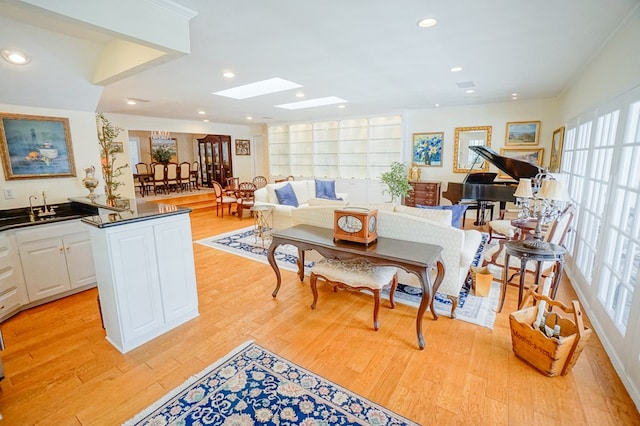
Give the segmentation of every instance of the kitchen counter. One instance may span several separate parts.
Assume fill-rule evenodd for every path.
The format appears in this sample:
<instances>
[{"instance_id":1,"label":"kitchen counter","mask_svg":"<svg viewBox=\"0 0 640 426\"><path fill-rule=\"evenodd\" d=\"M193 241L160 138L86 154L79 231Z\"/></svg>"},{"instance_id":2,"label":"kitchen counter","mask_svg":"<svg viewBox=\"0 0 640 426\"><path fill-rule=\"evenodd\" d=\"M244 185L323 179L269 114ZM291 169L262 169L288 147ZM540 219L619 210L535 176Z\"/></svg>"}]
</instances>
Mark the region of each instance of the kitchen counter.
<instances>
[{"instance_id":1,"label":"kitchen counter","mask_svg":"<svg viewBox=\"0 0 640 426\"><path fill-rule=\"evenodd\" d=\"M143 200L123 199L116 200L116 205L111 205L102 197L98 197L94 200L79 197L68 199L71 201L85 204L91 207L96 207L100 210L93 215L87 215L82 218L82 222L99 228L104 228L137 222L150 220L168 216L191 213L191 209L168 204L162 204Z\"/></svg>"},{"instance_id":2,"label":"kitchen counter","mask_svg":"<svg viewBox=\"0 0 640 426\"><path fill-rule=\"evenodd\" d=\"M82 203L70 202L66 203L51 204L51 206L55 213L47 216L41 216L35 215L31 219L29 207L16 208L14 209L0 210L0 232L12 229L20 228L77 219L98 214L98 208ZM41 210L41 206L34 207L34 212Z\"/></svg>"}]
</instances>

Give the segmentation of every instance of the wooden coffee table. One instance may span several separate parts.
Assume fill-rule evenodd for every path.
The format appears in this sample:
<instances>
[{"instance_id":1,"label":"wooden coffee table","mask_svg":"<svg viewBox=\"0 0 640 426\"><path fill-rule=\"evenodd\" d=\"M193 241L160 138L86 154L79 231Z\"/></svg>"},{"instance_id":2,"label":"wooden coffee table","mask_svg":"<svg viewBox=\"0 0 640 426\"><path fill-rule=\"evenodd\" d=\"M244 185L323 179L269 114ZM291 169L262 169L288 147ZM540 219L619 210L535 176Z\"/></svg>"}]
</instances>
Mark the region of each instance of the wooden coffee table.
<instances>
[{"instance_id":1,"label":"wooden coffee table","mask_svg":"<svg viewBox=\"0 0 640 426\"><path fill-rule=\"evenodd\" d=\"M336 258L344 260L364 259L376 265L396 266L418 277L422 291L422 295L416 318L416 330L419 348L424 349L425 343L422 331L422 318L428 305L435 320L439 319L433 305L435 293L441 284L445 271L444 264L441 257L442 246L378 237L377 242L367 245L346 241L333 241L333 229L329 229L305 225L298 225L278 231L272 232L272 242L268 250L267 258L276 275L277 283L272 295L275 299L281 284L281 275L275 259L275 252L277 247L284 244L290 244L296 246L298 250L298 274L300 281L304 281L304 254L306 250L315 250L326 258ZM433 268L437 268L437 275L434 281L430 280L429 271Z\"/></svg>"}]
</instances>

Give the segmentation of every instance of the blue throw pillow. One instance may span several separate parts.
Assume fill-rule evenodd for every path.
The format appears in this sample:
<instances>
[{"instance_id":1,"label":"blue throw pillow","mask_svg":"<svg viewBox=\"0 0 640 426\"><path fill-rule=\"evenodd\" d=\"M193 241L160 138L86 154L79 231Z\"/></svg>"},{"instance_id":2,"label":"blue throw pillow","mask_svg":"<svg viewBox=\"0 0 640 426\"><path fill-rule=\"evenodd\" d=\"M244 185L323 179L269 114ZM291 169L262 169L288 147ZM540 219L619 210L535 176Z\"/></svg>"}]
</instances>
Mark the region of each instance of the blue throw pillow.
<instances>
[{"instance_id":1,"label":"blue throw pillow","mask_svg":"<svg viewBox=\"0 0 640 426\"><path fill-rule=\"evenodd\" d=\"M450 206L432 206L416 205L417 208L429 209L444 210L452 210L452 220L451 225L457 228L461 228L463 216L468 206L464 204L455 204Z\"/></svg>"},{"instance_id":2,"label":"blue throw pillow","mask_svg":"<svg viewBox=\"0 0 640 426\"><path fill-rule=\"evenodd\" d=\"M334 200L338 199L335 190L335 180L325 180L315 179L315 184L316 198L329 199Z\"/></svg>"},{"instance_id":3,"label":"blue throw pillow","mask_svg":"<svg viewBox=\"0 0 640 426\"><path fill-rule=\"evenodd\" d=\"M278 188L274 190L278 200L278 203L282 205L290 205L295 207L299 207L299 204L293 188L289 182L284 187Z\"/></svg>"}]
</instances>

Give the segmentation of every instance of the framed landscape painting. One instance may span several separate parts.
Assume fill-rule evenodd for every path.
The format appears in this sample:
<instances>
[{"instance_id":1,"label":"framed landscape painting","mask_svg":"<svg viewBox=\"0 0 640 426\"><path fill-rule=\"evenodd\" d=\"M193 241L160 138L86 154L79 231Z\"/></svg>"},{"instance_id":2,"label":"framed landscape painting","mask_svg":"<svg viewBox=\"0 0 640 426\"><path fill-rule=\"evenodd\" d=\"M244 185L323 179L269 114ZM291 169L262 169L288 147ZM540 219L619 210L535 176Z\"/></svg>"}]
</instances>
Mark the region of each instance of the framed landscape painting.
<instances>
[{"instance_id":1,"label":"framed landscape painting","mask_svg":"<svg viewBox=\"0 0 640 426\"><path fill-rule=\"evenodd\" d=\"M527 162L531 163L537 166L541 167L543 159L544 148L501 148L501 154L502 156ZM500 171L498 175L499 178L511 178L505 174Z\"/></svg>"},{"instance_id":2,"label":"framed landscape painting","mask_svg":"<svg viewBox=\"0 0 640 426\"><path fill-rule=\"evenodd\" d=\"M76 176L68 119L56 117L9 114L0 113L0 151L6 180L23 179L67 177Z\"/></svg>"},{"instance_id":3,"label":"framed landscape painting","mask_svg":"<svg viewBox=\"0 0 640 426\"><path fill-rule=\"evenodd\" d=\"M506 127L506 138L505 145L538 145L539 141L539 136L541 121L530 121L528 122L507 122Z\"/></svg>"},{"instance_id":4,"label":"framed landscape painting","mask_svg":"<svg viewBox=\"0 0 640 426\"><path fill-rule=\"evenodd\" d=\"M550 160L549 171L553 173L560 171L562 155L563 145L564 132L565 128L563 126L553 132L552 141L551 155Z\"/></svg>"},{"instance_id":5,"label":"framed landscape painting","mask_svg":"<svg viewBox=\"0 0 640 426\"><path fill-rule=\"evenodd\" d=\"M413 162L421 166L440 167L442 166L442 156L444 132L434 132L430 133L413 133Z\"/></svg>"}]
</instances>

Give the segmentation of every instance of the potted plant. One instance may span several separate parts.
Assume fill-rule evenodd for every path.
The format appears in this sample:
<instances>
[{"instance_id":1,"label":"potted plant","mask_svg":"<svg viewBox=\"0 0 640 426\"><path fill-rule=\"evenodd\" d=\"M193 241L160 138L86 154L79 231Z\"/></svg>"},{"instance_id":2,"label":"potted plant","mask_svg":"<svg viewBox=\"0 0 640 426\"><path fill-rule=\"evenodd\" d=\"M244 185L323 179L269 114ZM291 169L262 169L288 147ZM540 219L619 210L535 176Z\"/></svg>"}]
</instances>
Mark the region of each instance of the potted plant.
<instances>
[{"instance_id":1,"label":"potted plant","mask_svg":"<svg viewBox=\"0 0 640 426\"><path fill-rule=\"evenodd\" d=\"M391 202L395 203L397 199L407 196L413 189L408 182L408 173L405 164L400 162L393 162L391 165L391 170L381 174L381 181L388 187L383 192L383 194L388 192L392 198Z\"/></svg>"},{"instance_id":2,"label":"potted plant","mask_svg":"<svg viewBox=\"0 0 640 426\"><path fill-rule=\"evenodd\" d=\"M116 189L124 183L114 179L122 175L122 170L128 167L128 164L117 166L115 164L116 158L116 154L120 152L113 143L115 139L124 129L113 125L102 113L97 114L98 128L98 135L103 176L105 183L105 194L108 201L112 201L119 197Z\"/></svg>"}]
</instances>

